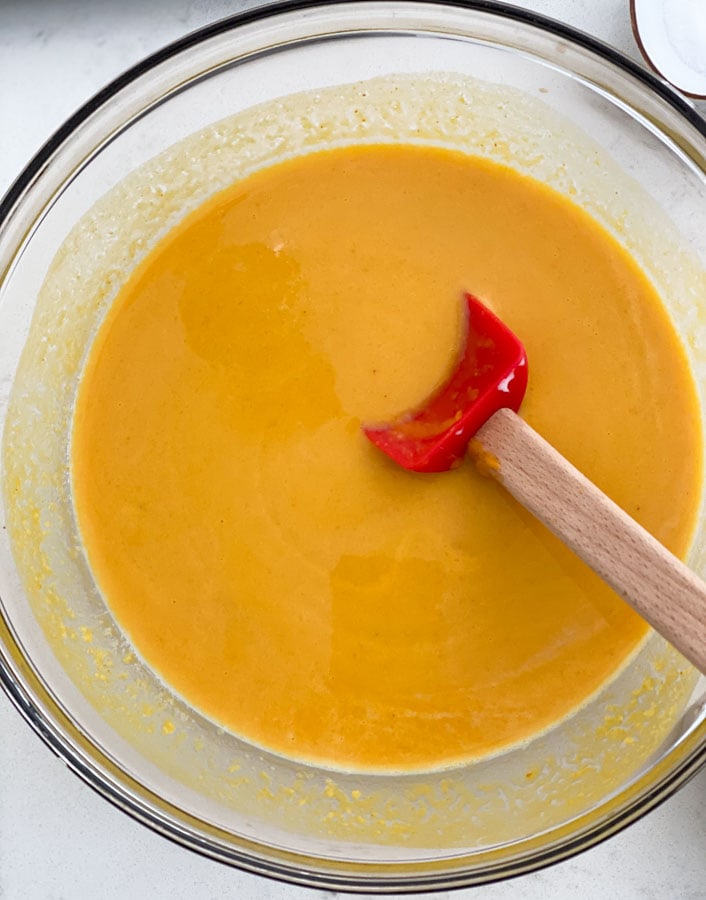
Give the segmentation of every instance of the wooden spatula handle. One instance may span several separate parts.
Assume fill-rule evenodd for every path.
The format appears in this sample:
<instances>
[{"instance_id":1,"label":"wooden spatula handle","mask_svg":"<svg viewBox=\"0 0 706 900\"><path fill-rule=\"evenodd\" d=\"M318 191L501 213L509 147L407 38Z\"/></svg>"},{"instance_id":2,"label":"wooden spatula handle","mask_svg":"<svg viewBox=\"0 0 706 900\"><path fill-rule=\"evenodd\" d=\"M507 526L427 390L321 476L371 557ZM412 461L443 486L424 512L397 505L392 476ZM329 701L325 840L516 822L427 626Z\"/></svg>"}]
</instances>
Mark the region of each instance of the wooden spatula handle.
<instances>
[{"instance_id":1,"label":"wooden spatula handle","mask_svg":"<svg viewBox=\"0 0 706 900\"><path fill-rule=\"evenodd\" d=\"M706 584L576 469L512 410L502 409L495 413L477 433L469 451L477 458L480 450L484 470L491 473L516 499L564 542L648 622L702 672L706 674Z\"/></svg>"}]
</instances>

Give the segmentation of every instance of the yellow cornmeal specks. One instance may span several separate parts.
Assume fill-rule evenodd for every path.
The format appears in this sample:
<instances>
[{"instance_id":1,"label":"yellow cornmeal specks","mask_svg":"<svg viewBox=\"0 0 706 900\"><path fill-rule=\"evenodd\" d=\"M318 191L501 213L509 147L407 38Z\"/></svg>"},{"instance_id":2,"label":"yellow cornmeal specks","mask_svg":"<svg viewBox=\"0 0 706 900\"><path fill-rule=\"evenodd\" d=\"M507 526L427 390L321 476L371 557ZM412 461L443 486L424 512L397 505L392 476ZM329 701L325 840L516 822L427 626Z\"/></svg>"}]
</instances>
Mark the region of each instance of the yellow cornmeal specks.
<instances>
[{"instance_id":1,"label":"yellow cornmeal specks","mask_svg":"<svg viewBox=\"0 0 706 900\"><path fill-rule=\"evenodd\" d=\"M616 196L617 167L586 135L567 128L548 107L503 86L447 75L440 78L397 76L302 95L245 112L209 128L156 158L102 199L73 233L53 264L42 292L6 425L3 468L8 527L31 606L61 664L112 728L154 764L186 785L246 816L262 815L267 821L323 837L369 841L374 827L376 842L398 842L382 782L365 782L364 794L370 801L366 827L351 818L321 822L336 799L324 796L324 779L295 773L285 760L275 781L294 790L263 810L255 798L260 755L204 722L182 698L174 698L180 712L178 736L164 736L159 728L148 733L139 705L147 696L160 711L169 688L130 654L102 604L87 607L63 573L67 558L76 554L60 541L39 552L43 538L29 512L59 497L73 509L66 478L67 447L57 436L66 435L73 411L74 387L62 392L69 371L76 372L80 357L114 295L105 278L122 283L140 258L130 255L140 234L149 248L184 214L220 188L285 154L321 148L318 123L325 123L323 143L373 140L432 141L496 157L497 111L511 108L506 162L566 192L578 188L579 202L621 238L650 275L693 349L692 360L700 383L706 383L706 341L698 309L705 285L702 265L684 253L683 241L652 201L627 179ZM695 681L675 655L647 651L587 706L557 731L576 735L553 756L542 735L529 747L481 764L491 769L481 796L468 790L477 767L420 775L420 781L437 787L429 799L430 818L415 833L416 845L465 848L478 827L498 842L513 840L513 821L506 807L508 797L542 828L552 816L571 817L631 776L655 751L682 709ZM89 643L69 638L66 627L76 617L116 659L111 679L97 680ZM613 741L613 728L594 732L603 720L606 699L624 703L635 745ZM659 714L648 721L639 714L652 695L645 695L631 712L630 693L648 671L660 672L654 694ZM566 791L548 808L542 800L543 785L563 783ZM370 128L357 132L349 111L363 105ZM223 738L222 755L201 751L202 743L194 738L205 730L207 748ZM242 761L241 776L228 778L225 773L233 758ZM45 359L45 334L54 336L56 355ZM601 768L576 769L578 759L594 758ZM691 560L698 568L705 560L700 544ZM167 195L151 193L151 184L169 185ZM51 526L54 535L65 533L60 515ZM527 783L525 772L537 767L538 779ZM350 779L336 777L342 789L350 791ZM184 738L178 753L174 741ZM61 384L62 393L47 389ZM406 815L403 801L397 815Z\"/></svg>"}]
</instances>

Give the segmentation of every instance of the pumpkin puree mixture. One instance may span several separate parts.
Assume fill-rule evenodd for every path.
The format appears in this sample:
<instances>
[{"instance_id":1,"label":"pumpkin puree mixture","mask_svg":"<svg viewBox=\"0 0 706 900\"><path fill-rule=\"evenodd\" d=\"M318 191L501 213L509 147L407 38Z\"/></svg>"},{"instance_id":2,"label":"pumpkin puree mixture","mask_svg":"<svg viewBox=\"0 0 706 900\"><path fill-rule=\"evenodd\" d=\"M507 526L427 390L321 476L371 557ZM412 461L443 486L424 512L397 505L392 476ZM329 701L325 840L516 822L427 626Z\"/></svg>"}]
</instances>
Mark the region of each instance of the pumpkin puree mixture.
<instances>
[{"instance_id":1,"label":"pumpkin puree mixture","mask_svg":"<svg viewBox=\"0 0 706 900\"><path fill-rule=\"evenodd\" d=\"M461 291L471 290L495 310L526 344L531 375L522 415L565 455L672 550L683 555L691 537L700 491L700 411L686 358L659 299L632 259L596 222L556 192L497 164L438 148L392 145L343 148L293 159L251 175L194 212L153 250L120 293L90 351L75 413L71 469L76 509L90 564L112 612L145 660L194 707L249 741L296 758L351 768L423 769L478 757L526 739L571 712L614 673L647 631L642 621L502 489L468 465L441 475L413 475L398 468L363 437L360 422L386 420L421 402L448 375L461 339Z\"/></svg>"}]
</instances>

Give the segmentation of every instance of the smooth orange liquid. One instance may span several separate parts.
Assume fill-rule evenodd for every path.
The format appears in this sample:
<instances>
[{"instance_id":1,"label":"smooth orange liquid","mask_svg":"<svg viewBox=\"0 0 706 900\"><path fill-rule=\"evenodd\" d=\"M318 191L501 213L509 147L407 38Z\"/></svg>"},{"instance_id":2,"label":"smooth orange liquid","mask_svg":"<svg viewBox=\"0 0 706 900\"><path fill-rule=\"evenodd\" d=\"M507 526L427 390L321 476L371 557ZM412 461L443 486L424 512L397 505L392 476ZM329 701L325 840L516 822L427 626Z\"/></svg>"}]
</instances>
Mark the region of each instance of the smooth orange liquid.
<instances>
[{"instance_id":1,"label":"smooth orange liquid","mask_svg":"<svg viewBox=\"0 0 706 900\"><path fill-rule=\"evenodd\" d=\"M288 755L343 766L399 769L433 766L482 755L532 735L570 712L611 676L645 633L643 622L497 485L468 465L441 475L413 475L397 468L361 435L360 422L384 420L422 401L446 374L458 348L462 289L486 300L526 343L531 380L522 413L555 446L676 553L687 548L700 490L700 413L685 357L658 298L629 256L587 215L550 190L501 166L434 148L391 146L344 149L298 158L254 175L197 210L156 248L117 298L90 354L76 411L72 463L76 506L89 560L110 607L144 659L194 706L243 737Z\"/></svg>"}]
</instances>

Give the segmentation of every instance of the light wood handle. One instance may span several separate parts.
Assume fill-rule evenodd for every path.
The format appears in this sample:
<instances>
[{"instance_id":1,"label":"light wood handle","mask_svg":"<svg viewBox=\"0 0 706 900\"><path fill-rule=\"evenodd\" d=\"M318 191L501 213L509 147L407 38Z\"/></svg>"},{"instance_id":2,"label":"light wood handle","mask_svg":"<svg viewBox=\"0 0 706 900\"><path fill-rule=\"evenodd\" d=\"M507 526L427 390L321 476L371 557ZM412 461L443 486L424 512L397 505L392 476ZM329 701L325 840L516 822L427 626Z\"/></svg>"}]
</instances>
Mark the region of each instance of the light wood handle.
<instances>
[{"instance_id":1,"label":"light wood handle","mask_svg":"<svg viewBox=\"0 0 706 900\"><path fill-rule=\"evenodd\" d=\"M490 473L524 506L565 543L666 639L702 672L706 674L706 585L693 572L604 494L518 416L507 408L495 413L477 433L469 451L486 473Z\"/></svg>"}]
</instances>

